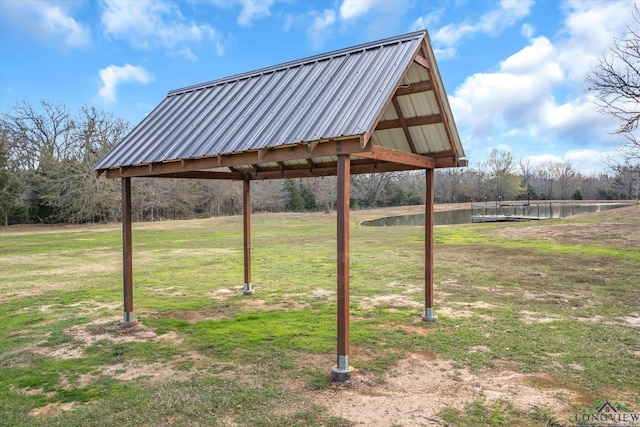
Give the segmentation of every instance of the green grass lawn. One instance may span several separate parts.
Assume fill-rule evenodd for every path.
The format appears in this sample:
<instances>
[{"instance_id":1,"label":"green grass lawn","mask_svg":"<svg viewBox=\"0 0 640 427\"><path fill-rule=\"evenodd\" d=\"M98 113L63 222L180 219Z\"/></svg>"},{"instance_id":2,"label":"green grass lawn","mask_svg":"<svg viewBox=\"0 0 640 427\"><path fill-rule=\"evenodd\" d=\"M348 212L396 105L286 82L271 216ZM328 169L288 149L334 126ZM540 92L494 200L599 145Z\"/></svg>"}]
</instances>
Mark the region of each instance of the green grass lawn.
<instances>
[{"instance_id":1,"label":"green grass lawn","mask_svg":"<svg viewBox=\"0 0 640 427\"><path fill-rule=\"evenodd\" d=\"M428 416L444 425L571 425L572 417L598 401L616 401L640 413L640 206L574 218L531 223L442 226L435 227L435 324L416 321L422 312L424 269L424 230L419 227L362 227L359 221L385 212L355 211L351 218L351 363L357 370L353 384L340 387L328 383L330 367L335 364L336 326L335 214L257 214L252 216L252 256L254 296L243 296L242 217L134 224L134 312L140 324L130 328L119 327L122 311L121 235L119 225L0 228L0 425L15 426L163 425L352 426L357 419L331 409L323 397L385 396L403 371L399 367L411 360L433 361L453 384L507 373L522 380L497 400L483 387L472 393L447 391L450 402ZM554 397L547 406L525 405L518 401L518 388ZM411 425L399 420L380 420L380 425Z\"/></svg>"}]
</instances>

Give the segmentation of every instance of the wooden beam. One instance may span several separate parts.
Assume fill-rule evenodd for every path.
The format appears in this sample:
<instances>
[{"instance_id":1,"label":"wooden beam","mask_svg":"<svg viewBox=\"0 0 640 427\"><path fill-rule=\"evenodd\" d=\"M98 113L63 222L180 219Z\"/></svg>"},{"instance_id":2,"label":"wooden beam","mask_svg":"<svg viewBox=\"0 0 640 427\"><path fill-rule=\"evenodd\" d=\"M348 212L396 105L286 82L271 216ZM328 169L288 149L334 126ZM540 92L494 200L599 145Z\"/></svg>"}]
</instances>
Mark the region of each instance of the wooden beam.
<instances>
[{"instance_id":1,"label":"wooden beam","mask_svg":"<svg viewBox=\"0 0 640 427\"><path fill-rule=\"evenodd\" d=\"M243 295L250 295L254 293L251 281L251 242L250 235L251 231L250 222L251 215L250 192L250 180L248 175L243 181L243 225L244 247L244 280Z\"/></svg>"},{"instance_id":2,"label":"wooden beam","mask_svg":"<svg viewBox=\"0 0 640 427\"><path fill-rule=\"evenodd\" d=\"M376 145L372 145L372 150L368 152L358 153L357 156L376 160L413 166L423 168L431 168L435 167L435 159L420 154L410 153Z\"/></svg>"},{"instance_id":3,"label":"wooden beam","mask_svg":"<svg viewBox=\"0 0 640 427\"><path fill-rule=\"evenodd\" d=\"M288 168L280 161L277 168L261 169L257 176L253 174L253 170L251 170L250 180L263 180L297 178L304 178L326 176L337 176L337 162L330 163L314 164L313 168L306 166L298 165ZM351 159L351 175L359 174L413 170L420 169L424 169L422 162L418 165L411 165L395 163L373 159ZM171 173L149 176L156 178L193 179L216 180L244 180L248 173L239 171L231 172L221 172L199 171ZM449 153L447 158L435 158L435 168L446 167L456 167Z\"/></svg>"},{"instance_id":4,"label":"wooden beam","mask_svg":"<svg viewBox=\"0 0 640 427\"><path fill-rule=\"evenodd\" d=\"M433 85L432 81L423 81L421 82L413 83L407 86L403 86L399 87L396 91L395 96L402 96L422 92L433 90Z\"/></svg>"},{"instance_id":5,"label":"wooden beam","mask_svg":"<svg viewBox=\"0 0 640 427\"><path fill-rule=\"evenodd\" d=\"M170 173L186 172L223 167L229 167L247 165L252 165L260 163L271 163L310 158L332 156L340 154L349 154L369 150L368 146L363 149L360 145L360 136L340 140L320 142L311 153L308 152L306 143L283 147L273 148L263 153L261 161L258 157L258 150L198 159L190 159L183 168L181 161L155 163L153 172L149 172L149 165L132 166L120 169L113 169L107 170L107 177L111 178L160 175Z\"/></svg>"},{"instance_id":6,"label":"wooden beam","mask_svg":"<svg viewBox=\"0 0 640 427\"><path fill-rule=\"evenodd\" d=\"M406 118L404 118L407 126L416 126L429 125L434 124L443 123L443 118L441 114L432 114L434 115L421 116ZM384 130L394 128L398 128L402 127L400 119L393 119L379 122L375 130Z\"/></svg>"},{"instance_id":7,"label":"wooden beam","mask_svg":"<svg viewBox=\"0 0 640 427\"><path fill-rule=\"evenodd\" d=\"M430 65L427 59L417 54L416 55L414 58L414 61L423 67L428 70L430 70Z\"/></svg>"},{"instance_id":8,"label":"wooden beam","mask_svg":"<svg viewBox=\"0 0 640 427\"><path fill-rule=\"evenodd\" d=\"M174 178L197 179L205 179L236 180L241 180L245 178L245 174L240 172L220 172L198 171L188 172L172 173L157 175L153 175L153 177L162 178Z\"/></svg>"},{"instance_id":9,"label":"wooden beam","mask_svg":"<svg viewBox=\"0 0 640 427\"><path fill-rule=\"evenodd\" d=\"M291 178L304 178L326 176L337 176L337 165L331 165L333 166L315 167L312 171L308 168L300 169L286 169L283 171L277 170L265 171L261 171L257 177L251 177L252 180L286 179ZM359 174L385 172L402 171L421 169L425 168L422 166L413 166L394 163L382 162L378 163L374 162L363 164L354 164L352 160L351 175Z\"/></svg>"},{"instance_id":10,"label":"wooden beam","mask_svg":"<svg viewBox=\"0 0 640 427\"><path fill-rule=\"evenodd\" d=\"M434 321L438 318L433 314L433 279L434 239L433 235L434 225L434 169L426 169L425 219L425 312L422 318L426 321Z\"/></svg>"},{"instance_id":11,"label":"wooden beam","mask_svg":"<svg viewBox=\"0 0 640 427\"><path fill-rule=\"evenodd\" d=\"M132 215L131 192L131 178L122 178L121 182L122 186L122 216L123 238L123 302L124 308L123 323L129 323L134 321L133 306L133 282L132 259Z\"/></svg>"},{"instance_id":12,"label":"wooden beam","mask_svg":"<svg viewBox=\"0 0 640 427\"><path fill-rule=\"evenodd\" d=\"M339 155L337 165L338 169L337 182L337 305L337 363L332 372L334 380L344 381L349 378L352 369L349 365L349 280L350 272L349 245L350 241L349 237L350 161L350 155Z\"/></svg>"},{"instance_id":13,"label":"wooden beam","mask_svg":"<svg viewBox=\"0 0 640 427\"><path fill-rule=\"evenodd\" d=\"M392 100L393 105L401 125L404 134L408 144L412 153L418 153L412 137L405 119L404 118L400 104L396 96Z\"/></svg>"}]
</instances>

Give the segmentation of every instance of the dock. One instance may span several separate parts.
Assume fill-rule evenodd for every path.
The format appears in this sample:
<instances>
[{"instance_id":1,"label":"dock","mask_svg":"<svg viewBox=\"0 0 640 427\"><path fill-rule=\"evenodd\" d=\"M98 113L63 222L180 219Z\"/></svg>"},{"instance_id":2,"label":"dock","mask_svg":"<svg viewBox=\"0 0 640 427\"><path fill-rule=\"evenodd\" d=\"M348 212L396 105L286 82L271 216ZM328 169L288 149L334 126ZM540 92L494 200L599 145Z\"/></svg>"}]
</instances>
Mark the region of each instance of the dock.
<instances>
[{"instance_id":1,"label":"dock","mask_svg":"<svg viewBox=\"0 0 640 427\"><path fill-rule=\"evenodd\" d=\"M538 202L535 205L535 210L536 215L531 215L532 205L530 202L522 203L501 203L497 202L494 204L476 204L472 203L472 207L471 223L499 222L506 222L525 221L540 220L540 211Z\"/></svg>"}]
</instances>

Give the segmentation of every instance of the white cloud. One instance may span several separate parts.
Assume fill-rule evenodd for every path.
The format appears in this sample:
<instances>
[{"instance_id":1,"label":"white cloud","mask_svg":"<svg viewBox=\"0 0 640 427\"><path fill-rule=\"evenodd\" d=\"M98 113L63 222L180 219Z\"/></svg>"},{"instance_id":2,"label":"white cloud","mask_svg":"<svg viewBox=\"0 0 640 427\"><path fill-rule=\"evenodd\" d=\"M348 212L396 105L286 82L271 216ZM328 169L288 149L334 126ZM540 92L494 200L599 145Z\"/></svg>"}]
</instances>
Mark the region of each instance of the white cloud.
<instances>
[{"instance_id":1,"label":"white cloud","mask_svg":"<svg viewBox=\"0 0 640 427\"><path fill-rule=\"evenodd\" d=\"M457 88L450 100L458 125L470 132L472 141L485 141L489 136L517 138L524 142L552 145L555 141L585 149L597 148L608 150L620 141L607 133L616 127L612 120L595 112L592 97L584 93L584 77L601 53L605 51L616 35L620 36L624 31L623 12L629 10L629 3L619 2L569 2L562 10L567 13L562 30L556 34L556 42L542 36L531 38L527 46L500 62L496 72L477 73L469 77ZM533 31L525 25L522 30L523 34L532 35ZM594 33L599 40L593 40ZM520 11L512 16L524 13Z\"/></svg>"},{"instance_id":2,"label":"white cloud","mask_svg":"<svg viewBox=\"0 0 640 427\"><path fill-rule=\"evenodd\" d=\"M456 49L452 47L448 47L450 48L442 49L434 49L434 54L436 58L437 61L440 61L448 59L453 58L457 55L457 49Z\"/></svg>"},{"instance_id":3,"label":"white cloud","mask_svg":"<svg viewBox=\"0 0 640 427\"><path fill-rule=\"evenodd\" d=\"M343 20L348 20L357 18L367 13L372 7L376 0L343 0L343 2L340 6L339 10L340 14L340 18Z\"/></svg>"},{"instance_id":4,"label":"white cloud","mask_svg":"<svg viewBox=\"0 0 640 427\"><path fill-rule=\"evenodd\" d=\"M528 38L532 38L535 33L535 27L529 24L526 23L522 25L521 29L521 33L524 37Z\"/></svg>"},{"instance_id":5,"label":"white cloud","mask_svg":"<svg viewBox=\"0 0 640 427\"><path fill-rule=\"evenodd\" d=\"M497 73L477 73L467 78L450 99L457 123L471 127L473 137L483 137L495 131L509 132L514 128L528 131L533 134L538 134L537 124L544 118L544 107L553 101L552 92L553 86L562 82L564 77L561 68L553 60L553 47L545 37L539 37L531 44L502 62Z\"/></svg>"},{"instance_id":6,"label":"white cloud","mask_svg":"<svg viewBox=\"0 0 640 427\"><path fill-rule=\"evenodd\" d=\"M270 16L270 8L273 4L275 0L238 0L242 7L242 8L237 20L238 24L244 26L250 26L254 20Z\"/></svg>"},{"instance_id":7,"label":"white cloud","mask_svg":"<svg viewBox=\"0 0 640 427\"><path fill-rule=\"evenodd\" d=\"M563 160L573 165L576 170L584 174L594 173L601 171L608 157L614 154L613 152L601 151L586 149L579 150L571 150L564 153Z\"/></svg>"},{"instance_id":8,"label":"white cloud","mask_svg":"<svg viewBox=\"0 0 640 427\"><path fill-rule=\"evenodd\" d=\"M237 24L243 26L248 27L252 25L255 20L271 16L270 8L274 4L276 0L208 0L217 6L225 8L231 8L239 5L241 9L237 19Z\"/></svg>"},{"instance_id":9,"label":"white cloud","mask_svg":"<svg viewBox=\"0 0 640 427\"><path fill-rule=\"evenodd\" d=\"M137 82L141 84L146 84L154 80L153 75L140 66L133 66L129 64L125 64L124 66L111 65L100 70L99 74L103 85L99 90L98 95L107 102L116 102L116 88L120 83L129 82Z\"/></svg>"},{"instance_id":10,"label":"white cloud","mask_svg":"<svg viewBox=\"0 0 640 427\"><path fill-rule=\"evenodd\" d=\"M564 160L560 156L553 154L542 154L540 155L531 155L524 158L527 160L529 160L530 164L533 169L537 169L553 163L560 163Z\"/></svg>"},{"instance_id":11,"label":"white cloud","mask_svg":"<svg viewBox=\"0 0 640 427\"><path fill-rule=\"evenodd\" d=\"M410 31L415 31L425 29L429 29L433 25L438 23L445 10L441 9L439 10L423 16L418 17L410 26Z\"/></svg>"},{"instance_id":12,"label":"white cloud","mask_svg":"<svg viewBox=\"0 0 640 427\"><path fill-rule=\"evenodd\" d=\"M555 163L568 163L572 165L575 170L585 175L601 173L606 162L609 157L616 154L612 151L603 151L591 149L578 149L574 150L570 150L557 154L551 154L531 155L526 157L530 162L531 167L534 169L542 168Z\"/></svg>"},{"instance_id":13,"label":"white cloud","mask_svg":"<svg viewBox=\"0 0 640 427\"><path fill-rule=\"evenodd\" d=\"M195 63L198 59L196 55L192 52L192 50L187 47L184 47L170 53L170 55L179 56L189 60Z\"/></svg>"},{"instance_id":14,"label":"white cloud","mask_svg":"<svg viewBox=\"0 0 640 427\"><path fill-rule=\"evenodd\" d=\"M321 49L323 45L327 30L336 20L336 15L334 10L330 9L326 9L320 14L316 16L312 24L307 31L307 35L314 49Z\"/></svg>"},{"instance_id":15,"label":"white cloud","mask_svg":"<svg viewBox=\"0 0 640 427\"><path fill-rule=\"evenodd\" d=\"M633 1L612 1L608 2L588 1L569 1L562 10L567 14L562 31L562 38L557 42L558 60L567 71L572 80L582 83L585 76L591 69L601 55L608 52L615 36L621 36L625 30L625 20L631 19L631 10L633 6Z\"/></svg>"},{"instance_id":16,"label":"white cloud","mask_svg":"<svg viewBox=\"0 0 640 427\"><path fill-rule=\"evenodd\" d=\"M187 45L191 43L198 43L204 40L212 40L219 43L216 32L213 28L205 24L199 25L192 21L188 23L177 5L171 2L146 0L128 1L104 0L101 18L105 34L119 40L125 40L135 47L143 49L163 48L186 53ZM190 49L187 58L193 60L197 59Z\"/></svg>"},{"instance_id":17,"label":"white cloud","mask_svg":"<svg viewBox=\"0 0 640 427\"><path fill-rule=\"evenodd\" d=\"M411 0L341 0L335 2L336 7L322 10L311 10L297 15L289 14L284 14L283 32L287 32L293 28L306 32L309 43L313 49L320 50L324 45L325 41L332 37L335 29L339 29L340 33L344 34L352 30L347 29L357 24L358 28L357 32L364 38L371 40L389 36L390 32L397 33L402 30L394 30L400 26L404 15L411 6ZM366 15L366 19L359 19Z\"/></svg>"},{"instance_id":18,"label":"white cloud","mask_svg":"<svg viewBox=\"0 0 640 427\"><path fill-rule=\"evenodd\" d=\"M65 3L55 4L50 2L25 0L27 1L2 1L2 20L8 24L15 25L27 33L43 42L60 42L64 48L72 49L85 47L91 42L91 36L89 28L72 17L66 9L69 4Z\"/></svg>"},{"instance_id":19,"label":"white cloud","mask_svg":"<svg viewBox=\"0 0 640 427\"><path fill-rule=\"evenodd\" d=\"M518 21L528 15L534 0L502 0L499 7L484 14L482 14L476 23L464 22L456 24L451 23L443 27L436 32L433 37L434 42L449 46L456 44L464 37L478 32L484 33L495 36L507 27L511 27Z\"/></svg>"}]
</instances>

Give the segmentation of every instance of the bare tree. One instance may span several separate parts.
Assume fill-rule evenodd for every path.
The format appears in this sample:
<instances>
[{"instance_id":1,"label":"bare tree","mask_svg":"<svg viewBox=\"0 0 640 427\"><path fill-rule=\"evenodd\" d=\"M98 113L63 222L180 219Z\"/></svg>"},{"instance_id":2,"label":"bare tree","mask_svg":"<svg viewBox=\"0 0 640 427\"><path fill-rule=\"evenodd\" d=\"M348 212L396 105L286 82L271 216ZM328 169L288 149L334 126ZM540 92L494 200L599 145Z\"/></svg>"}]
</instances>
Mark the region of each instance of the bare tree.
<instances>
[{"instance_id":1,"label":"bare tree","mask_svg":"<svg viewBox=\"0 0 640 427\"><path fill-rule=\"evenodd\" d=\"M586 80L595 96L595 104L598 111L605 115L618 119L620 123L619 127L612 132L624 136L626 141L620 153L624 159L628 159L636 166L640 158L640 141L637 134L638 126L640 122L640 9L635 4L631 14L633 22L626 25L627 31L623 39L614 38L610 54L601 57L598 65L587 75ZM613 166L615 170L620 169L615 166L625 167L626 160L621 163L614 162Z\"/></svg>"},{"instance_id":2,"label":"bare tree","mask_svg":"<svg viewBox=\"0 0 640 427\"><path fill-rule=\"evenodd\" d=\"M558 183L559 191L557 198L564 200L568 199L570 194L578 188L577 182L576 182L579 175L570 162L562 162L553 164L551 171L554 179Z\"/></svg>"},{"instance_id":3,"label":"bare tree","mask_svg":"<svg viewBox=\"0 0 640 427\"><path fill-rule=\"evenodd\" d=\"M521 190L521 178L515 174L515 161L512 154L509 152L493 149L489 155L487 160L483 165L489 172L493 190L493 196L505 200L517 196Z\"/></svg>"},{"instance_id":4,"label":"bare tree","mask_svg":"<svg viewBox=\"0 0 640 427\"><path fill-rule=\"evenodd\" d=\"M73 119L64 106L60 106L44 101L40 101L40 111L36 110L33 106L25 102L20 103L14 106L11 112L3 113L0 119L0 127L6 132L8 140L12 142L10 149L12 159L22 170L33 170L37 168L40 160L44 158L59 159L66 158L75 151L75 141L72 134L75 124Z\"/></svg>"},{"instance_id":5,"label":"bare tree","mask_svg":"<svg viewBox=\"0 0 640 427\"><path fill-rule=\"evenodd\" d=\"M387 173L365 174L352 176L351 180L352 186L352 197L357 200L360 206L365 207L373 207L378 206L389 184L400 176L401 172L385 172Z\"/></svg>"},{"instance_id":6,"label":"bare tree","mask_svg":"<svg viewBox=\"0 0 640 427\"><path fill-rule=\"evenodd\" d=\"M463 178L466 171L458 168L448 168L443 170L437 170L435 175L436 183L435 189L437 193L436 196L437 199L449 203L455 203L459 202L462 195Z\"/></svg>"}]
</instances>

